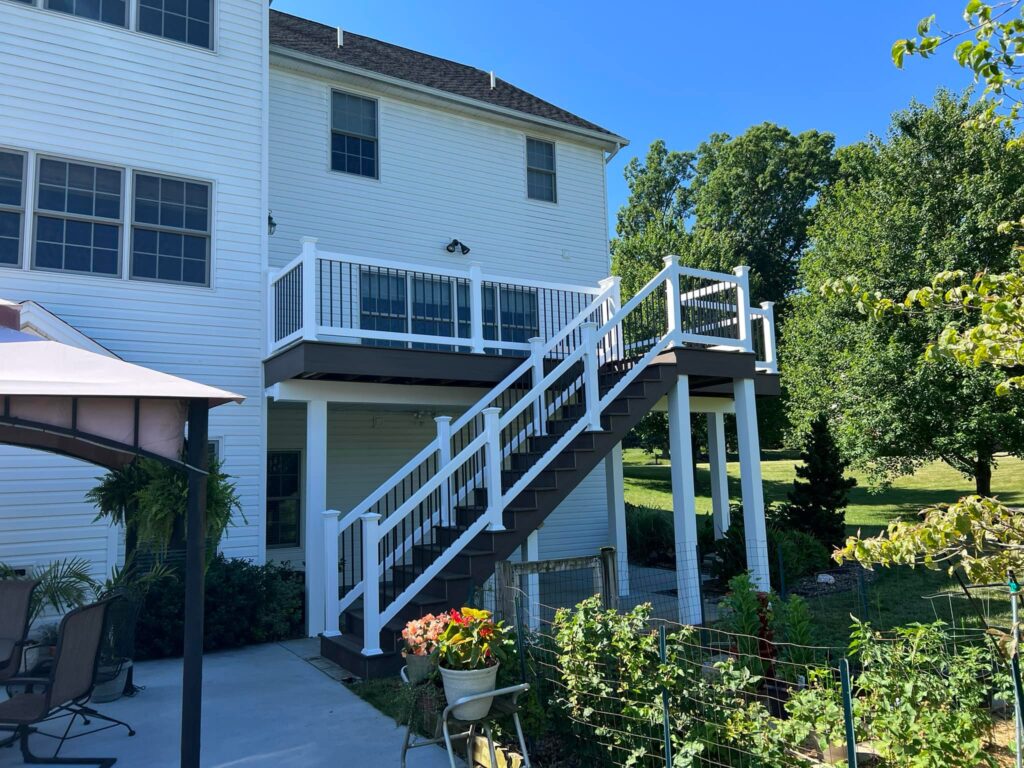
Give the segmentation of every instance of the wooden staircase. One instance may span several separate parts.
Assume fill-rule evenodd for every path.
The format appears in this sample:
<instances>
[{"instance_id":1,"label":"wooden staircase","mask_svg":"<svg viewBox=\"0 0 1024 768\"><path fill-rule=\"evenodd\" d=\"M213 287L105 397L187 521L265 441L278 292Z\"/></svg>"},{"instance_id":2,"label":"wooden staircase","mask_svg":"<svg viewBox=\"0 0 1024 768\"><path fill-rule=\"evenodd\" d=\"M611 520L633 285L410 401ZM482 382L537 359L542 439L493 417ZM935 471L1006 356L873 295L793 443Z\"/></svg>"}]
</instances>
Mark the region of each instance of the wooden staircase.
<instances>
[{"instance_id":1,"label":"wooden staircase","mask_svg":"<svg viewBox=\"0 0 1024 768\"><path fill-rule=\"evenodd\" d=\"M680 368L678 354L669 351L650 362L601 413L602 431L582 432L549 462L503 511L504 531L482 531L429 581L427 585L380 630L381 655L362 655L363 621L362 598L341 613L341 637L321 637L321 654L363 678L396 674L402 665L402 628L410 619L459 607L494 573L495 563L512 555L534 531L674 385ZM389 567L385 580L378 585L382 594L395 594L414 581L434 559L485 513L487 506L486 490L476 490L471 504L455 506L452 524L431 527L429 541L413 546L412 562ZM547 435L529 438L506 458L501 477L505 492L556 443L561 435L578 422L586 406L581 392L577 402L562 406L547 423ZM609 363L599 370L599 386L602 397L621 379L629 364Z\"/></svg>"}]
</instances>

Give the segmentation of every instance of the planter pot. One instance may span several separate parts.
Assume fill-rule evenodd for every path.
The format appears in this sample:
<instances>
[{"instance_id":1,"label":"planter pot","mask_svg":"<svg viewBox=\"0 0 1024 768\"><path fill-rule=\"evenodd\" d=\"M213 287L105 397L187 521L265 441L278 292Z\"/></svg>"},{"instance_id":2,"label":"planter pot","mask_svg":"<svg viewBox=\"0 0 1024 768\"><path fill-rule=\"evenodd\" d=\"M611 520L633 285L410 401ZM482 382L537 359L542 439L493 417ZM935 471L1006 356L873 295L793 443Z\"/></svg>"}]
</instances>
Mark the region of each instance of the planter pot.
<instances>
[{"instance_id":1,"label":"planter pot","mask_svg":"<svg viewBox=\"0 0 1024 768\"><path fill-rule=\"evenodd\" d=\"M105 703L119 699L124 693L129 675L133 662L129 660L123 663L118 673L112 678L95 686L91 700L96 703ZM98 672L100 677L106 677L114 670L100 666Z\"/></svg>"},{"instance_id":2,"label":"planter pot","mask_svg":"<svg viewBox=\"0 0 1024 768\"><path fill-rule=\"evenodd\" d=\"M446 699L450 705L462 697L495 691L498 667L496 663L493 667L476 670L452 670L440 667ZM484 719L490 710L493 699L485 698L455 708L451 714L458 719L466 721Z\"/></svg>"},{"instance_id":3,"label":"planter pot","mask_svg":"<svg viewBox=\"0 0 1024 768\"><path fill-rule=\"evenodd\" d=\"M407 668L406 673L410 683L415 685L429 678L432 674L437 664L436 656L432 655L414 655L408 654L405 658Z\"/></svg>"}]
</instances>

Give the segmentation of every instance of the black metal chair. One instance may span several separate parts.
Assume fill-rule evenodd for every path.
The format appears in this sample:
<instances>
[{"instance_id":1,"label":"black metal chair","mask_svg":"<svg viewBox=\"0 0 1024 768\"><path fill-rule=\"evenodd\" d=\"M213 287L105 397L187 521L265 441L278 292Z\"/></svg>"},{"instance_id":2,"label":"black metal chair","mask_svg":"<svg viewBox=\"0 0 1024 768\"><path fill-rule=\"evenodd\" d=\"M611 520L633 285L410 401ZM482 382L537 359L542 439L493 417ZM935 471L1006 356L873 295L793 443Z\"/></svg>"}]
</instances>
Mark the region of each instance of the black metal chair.
<instances>
[{"instance_id":1,"label":"black metal chair","mask_svg":"<svg viewBox=\"0 0 1024 768\"><path fill-rule=\"evenodd\" d=\"M106 627L107 613L111 600L104 600L97 603L70 611L61 622L54 662L48 676L37 678L28 677L12 678L8 683L23 686L23 691L0 703L0 726L14 726L24 762L28 764L63 765L93 765L99 768L109 768L117 762L115 758L57 757L67 739L87 734L68 736L77 716L108 721L110 725L88 731L89 734L126 724L107 717L86 706L93 689ZM52 737L60 741L53 757L45 758L32 753L28 738L33 734ZM35 726L69 715L70 719L62 735L58 736L40 731Z\"/></svg>"},{"instance_id":2,"label":"black metal chair","mask_svg":"<svg viewBox=\"0 0 1024 768\"><path fill-rule=\"evenodd\" d=\"M39 581L21 579L0 579L0 684L20 673L23 654L30 623L32 594Z\"/></svg>"}]
</instances>

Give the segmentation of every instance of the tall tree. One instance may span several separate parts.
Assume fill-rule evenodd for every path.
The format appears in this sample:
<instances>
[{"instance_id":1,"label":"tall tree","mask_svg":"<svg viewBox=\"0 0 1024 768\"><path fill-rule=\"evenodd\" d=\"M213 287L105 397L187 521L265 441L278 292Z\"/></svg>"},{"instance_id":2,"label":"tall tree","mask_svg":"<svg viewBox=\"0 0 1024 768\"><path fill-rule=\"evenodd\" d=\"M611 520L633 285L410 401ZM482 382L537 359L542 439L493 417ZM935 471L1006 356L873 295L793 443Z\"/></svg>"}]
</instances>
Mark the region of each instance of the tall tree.
<instances>
[{"instance_id":1,"label":"tall tree","mask_svg":"<svg viewBox=\"0 0 1024 768\"><path fill-rule=\"evenodd\" d=\"M914 105L894 116L887 140L875 139L841 150L839 179L822 194L812 232L814 247L803 260L801 271L806 287L785 330L783 366L791 392L790 413L795 424L805 425L820 412L827 412L844 454L883 480L912 471L924 462L941 459L975 481L977 493L988 496L995 455L1000 449L1024 456L1024 397L998 397L994 390L1001 377L997 371L968 369L945 357L926 360L922 352L946 324L958 322L949 312L891 315L869 323L847 298L820 288L851 276L871 294L902 295L944 270L1001 271L1012 265L1012 238L997 228L999 222L1024 215L1024 154L996 124L976 124L982 108L970 105L967 98L939 92L932 107Z\"/></svg>"},{"instance_id":2,"label":"tall tree","mask_svg":"<svg viewBox=\"0 0 1024 768\"><path fill-rule=\"evenodd\" d=\"M716 133L699 146L691 190L695 216L687 264L717 271L731 271L734 266L745 265L751 267L751 291L754 302L769 300L781 303L796 289L798 264L808 244L808 228L813 216L813 201L835 174L834 135L813 130L794 135L787 129L768 122L752 127L737 137Z\"/></svg>"}]
</instances>

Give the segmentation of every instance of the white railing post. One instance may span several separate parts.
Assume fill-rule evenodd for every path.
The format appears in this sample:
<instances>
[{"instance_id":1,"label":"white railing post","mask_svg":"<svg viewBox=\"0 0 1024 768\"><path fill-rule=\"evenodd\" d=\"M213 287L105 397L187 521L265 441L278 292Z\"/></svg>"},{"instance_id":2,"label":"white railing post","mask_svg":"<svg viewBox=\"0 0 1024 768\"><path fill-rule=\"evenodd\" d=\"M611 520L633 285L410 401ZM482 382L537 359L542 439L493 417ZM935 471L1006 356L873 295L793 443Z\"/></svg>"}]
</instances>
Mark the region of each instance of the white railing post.
<instances>
[{"instance_id":1,"label":"white railing post","mask_svg":"<svg viewBox=\"0 0 1024 768\"><path fill-rule=\"evenodd\" d=\"M302 338L306 340L316 339L318 322L317 317L318 298L317 291L316 271L317 265L317 237L301 237L302 249Z\"/></svg>"},{"instance_id":2,"label":"white railing post","mask_svg":"<svg viewBox=\"0 0 1024 768\"><path fill-rule=\"evenodd\" d=\"M331 637L340 635L339 586L339 548L338 544L340 512L336 510L326 510L322 512L324 560L325 565L324 636Z\"/></svg>"},{"instance_id":3,"label":"white railing post","mask_svg":"<svg viewBox=\"0 0 1024 768\"><path fill-rule=\"evenodd\" d=\"M599 362L597 346L597 324L592 322L586 322L581 324L584 366L584 392L586 411L587 431L598 431L602 430L601 421L599 378L598 370Z\"/></svg>"},{"instance_id":4,"label":"white railing post","mask_svg":"<svg viewBox=\"0 0 1024 768\"><path fill-rule=\"evenodd\" d=\"M609 295L605 305L605 315L601 320L602 324L608 322L621 308L621 276L611 276L602 280L598 283L602 291L609 290ZM614 328L610 335L610 344L607 354L608 359L614 360L621 358L620 351L621 328Z\"/></svg>"},{"instance_id":5,"label":"white railing post","mask_svg":"<svg viewBox=\"0 0 1024 768\"><path fill-rule=\"evenodd\" d=\"M486 485L488 502L486 515L488 522L488 530L495 531L505 530L503 523L503 505L501 433L499 420L500 408L496 407L483 408L485 434L486 438L485 448L486 454Z\"/></svg>"},{"instance_id":6,"label":"white railing post","mask_svg":"<svg viewBox=\"0 0 1024 768\"><path fill-rule=\"evenodd\" d=\"M451 416L440 416L435 418L438 446L438 460L437 471L441 472L451 460ZM451 506L450 490L451 478L447 477L442 483L439 489L440 493L440 500L439 519L441 525L453 525L453 518Z\"/></svg>"},{"instance_id":7,"label":"white railing post","mask_svg":"<svg viewBox=\"0 0 1024 768\"><path fill-rule=\"evenodd\" d=\"M380 596L378 552L379 535L378 530L381 514L368 512L359 516L362 522L363 607L363 625L364 633L362 654L366 656L381 655L380 640Z\"/></svg>"},{"instance_id":8,"label":"white railing post","mask_svg":"<svg viewBox=\"0 0 1024 768\"><path fill-rule=\"evenodd\" d=\"M483 297L482 292L483 288L482 269L479 263L475 262L470 265L469 274L470 315L471 319L471 345L473 353L484 353L483 321Z\"/></svg>"},{"instance_id":9,"label":"white railing post","mask_svg":"<svg viewBox=\"0 0 1024 768\"><path fill-rule=\"evenodd\" d=\"M772 373L777 372L778 368L775 331L774 302L769 301L761 302L762 316L762 328L764 343L766 368Z\"/></svg>"},{"instance_id":10,"label":"white railing post","mask_svg":"<svg viewBox=\"0 0 1024 768\"><path fill-rule=\"evenodd\" d=\"M540 337L533 337L528 340L531 347L532 373L532 386L536 386L545 378L544 363L544 340ZM545 391L541 391L534 406L534 436L544 436L547 432L547 413Z\"/></svg>"},{"instance_id":11,"label":"white railing post","mask_svg":"<svg viewBox=\"0 0 1024 768\"><path fill-rule=\"evenodd\" d=\"M664 266L672 268L666 281L667 307L667 321L668 335L672 341L669 346L680 345L682 341L681 300L680 275L678 257L672 255L664 257Z\"/></svg>"},{"instance_id":12,"label":"white railing post","mask_svg":"<svg viewBox=\"0 0 1024 768\"><path fill-rule=\"evenodd\" d=\"M267 320L267 325L266 354L269 356L274 349L276 342L276 291L274 281L280 270L270 269L267 273L267 295L266 304L268 313Z\"/></svg>"},{"instance_id":13,"label":"white railing post","mask_svg":"<svg viewBox=\"0 0 1024 768\"><path fill-rule=\"evenodd\" d=\"M753 352L751 325L749 280L749 266L736 266L733 271L737 278L737 309L738 341L743 350Z\"/></svg>"}]
</instances>

